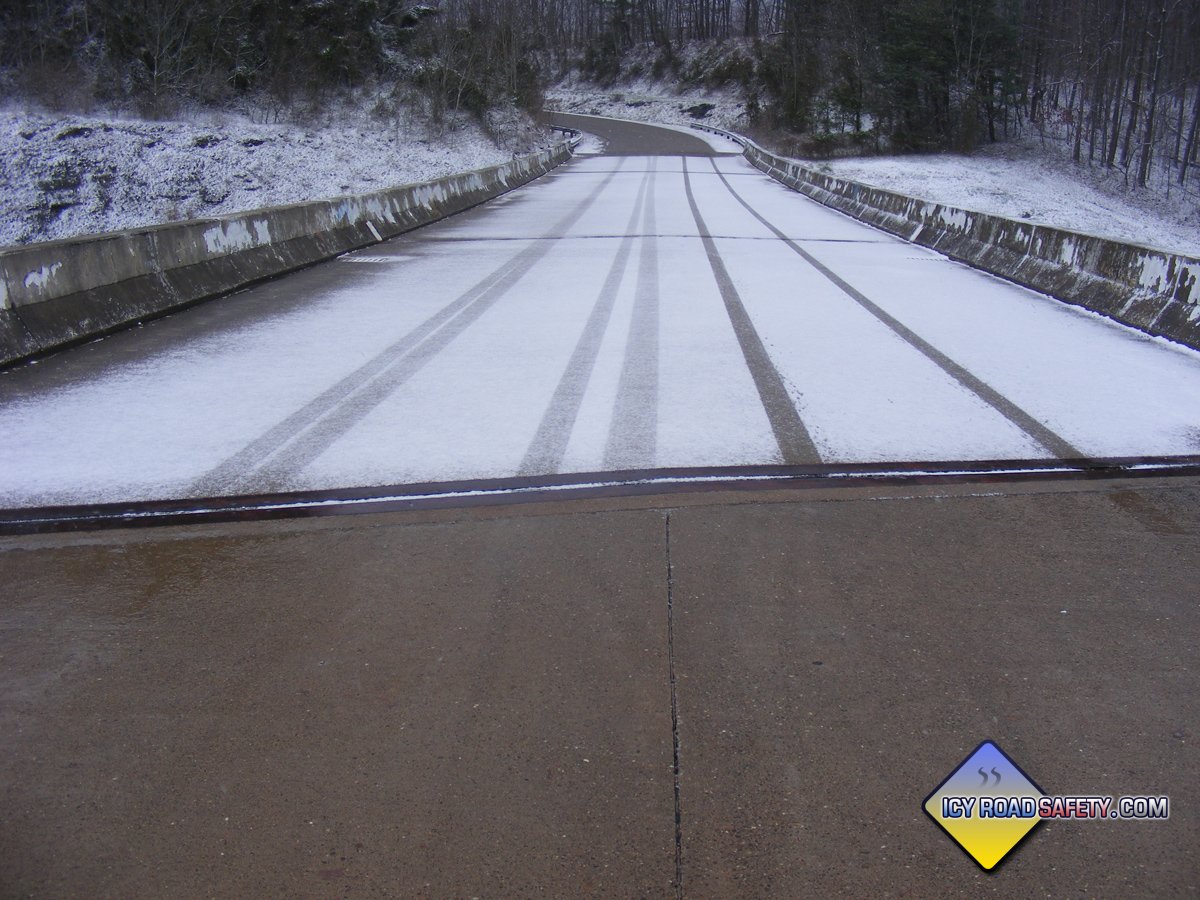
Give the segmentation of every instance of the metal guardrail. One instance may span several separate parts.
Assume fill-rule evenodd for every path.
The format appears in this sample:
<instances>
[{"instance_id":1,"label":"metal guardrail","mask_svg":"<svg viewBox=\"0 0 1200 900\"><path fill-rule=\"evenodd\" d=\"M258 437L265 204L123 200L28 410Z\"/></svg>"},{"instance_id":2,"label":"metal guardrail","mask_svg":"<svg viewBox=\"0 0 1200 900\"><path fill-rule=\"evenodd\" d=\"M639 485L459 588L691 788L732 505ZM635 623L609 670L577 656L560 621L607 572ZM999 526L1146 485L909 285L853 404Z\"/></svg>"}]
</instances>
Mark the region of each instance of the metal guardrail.
<instances>
[{"instance_id":1,"label":"metal guardrail","mask_svg":"<svg viewBox=\"0 0 1200 900\"><path fill-rule=\"evenodd\" d=\"M546 125L550 130L560 132L567 136L567 141L573 150L582 139L584 133L579 130L552 124Z\"/></svg>"},{"instance_id":2,"label":"metal guardrail","mask_svg":"<svg viewBox=\"0 0 1200 900\"><path fill-rule=\"evenodd\" d=\"M702 131L718 135L733 141L741 146L745 148L752 142L740 135L720 129L696 123L689 123L691 128Z\"/></svg>"}]
</instances>

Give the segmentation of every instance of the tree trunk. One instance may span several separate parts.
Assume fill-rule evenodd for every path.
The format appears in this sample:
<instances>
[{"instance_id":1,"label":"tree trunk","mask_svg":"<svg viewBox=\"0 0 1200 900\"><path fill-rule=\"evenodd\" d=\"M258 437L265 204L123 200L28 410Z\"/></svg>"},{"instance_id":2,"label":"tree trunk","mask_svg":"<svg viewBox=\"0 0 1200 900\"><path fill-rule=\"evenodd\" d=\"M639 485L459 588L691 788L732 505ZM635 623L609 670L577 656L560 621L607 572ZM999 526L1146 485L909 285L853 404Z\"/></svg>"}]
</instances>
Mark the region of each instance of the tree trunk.
<instances>
[{"instance_id":1,"label":"tree trunk","mask_svg":"<svg viewBox=\"0 0 1200 900\"><path fill-rule=\"evenodd\" d=\"M1103 163L1108 169L1114 167L1116 154L1119 145L1126 87L1128 80L1128 68L1129 50L1127 37L1128 17L1128 0L1122 0L1120 18L1115 34L1118 55L1113 75L1110 108L1106 113L1106 130L1108 134L1105 143Z\"/></svg>"},{"instance_id":2,"label":"tree trunk","mask_svg":"<svg viewBox=\"0 0 1200 900\"><path fill-rule=\"evenodd\" d=\"M759 34L759 10L760 0L745 0L744 7L744 16L743 33L745 37L752 38L757 38Z\"/></svg>"},{"instance_id":3,"label":"tree trunk","mask_svg":"<svg viewBox=\"0 0 1200 900\"><path fill-rule=\"evenodd\" d=\"M1143 187L1147 186L1154 144L1154 135L1160 87L1161 64L1163 56L1162 48L1167 14L1167 1L1162 0L1158 22L1151 90L1147 113L1146 125L1138 176L1138 183Z\"/></svg>"},{"instance_id":4,"label":"tree trunk","mask_svg":"<svg viewBox=\"0 0 1200 900\"><path fill-rule=\"evenodd\" d=\"M1130 164L1132 137L1138 123L1139 117L1144 66L1143 62L1145 50L1145 26L1149 22L1144 20L1142 27L1138 29L1139 38L1137 47L1133 59L1136 67L1129 120L1127 124L1121 154L1121 166L1127 171Z\"/></svg>"},{"instance_id":5,"label":"tree trunk","mask_svg":"<svg viewBox=\"0 0 1200 900\"><path fill-rule=\"evenodd\" d=\"M1078 99L1078 105L1077 110L1074 114L1074 125L1073 160L1077 165L1081 160L1081 147L1084 128L1084 99L1085 93L1084 86L1081 82L1077 91Z\"/></svg>"},{"instance_id":6,"label":"tree trunk","mask_svg":"<svg viewBox=\"0 0 1200 900\"><path fill-rule=\"evenodd\" d=\"M1200 131L1200 86L1195 93L1191 125L1186 150L1181 161L1178 180L1181 185L1186 183L1190 167L1196 156L1198 131Z\"/></svg>"},{"instance_id":7,"label":"tree trunk","mask_svg":"<svg viewBox=\"0 0 1200 900\"><path fill-rule=\"evenodd\" d=\"M1089 167L1094 162L1096 149L1097 133L1100 123L1105 117L1106 96L1105 91L1105 76L1107 72L1107 49L1101 49L1101 59L1097 61L1093 93L1089 111L1088 156Z\"/></svg>"},{"instance_id":8,"label":"tree trunk","mask_svg":"<svg viewBox=\"0 0 1200 900\"><path fill-rule=\"evenodd\" d=\"M1187 81L1183 80L1180 85L1177 106L1177 119L1175 131L1175 139L1172 158L1177 164L1180 159L1185 121L1186 101L1186 93Z\"/></svg>"}]
</instances>

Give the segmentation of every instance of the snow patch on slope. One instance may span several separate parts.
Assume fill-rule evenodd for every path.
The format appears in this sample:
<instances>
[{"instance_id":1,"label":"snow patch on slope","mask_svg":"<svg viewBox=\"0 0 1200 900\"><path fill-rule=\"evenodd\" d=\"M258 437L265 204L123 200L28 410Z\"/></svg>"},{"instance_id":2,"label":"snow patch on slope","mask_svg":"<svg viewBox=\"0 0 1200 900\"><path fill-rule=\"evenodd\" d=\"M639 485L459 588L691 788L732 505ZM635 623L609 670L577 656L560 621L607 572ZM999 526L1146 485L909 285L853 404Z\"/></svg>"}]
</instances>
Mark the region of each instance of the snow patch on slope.
<instances>
[{"instance_id":1,"label":"snow patch on slope","mask_svg":"<svg viewBox=\"0 0 1200 900\"><path fill-rule=\"evenodd\" d=\"M318 125L260 124L230 114L186 121L146 121L105 116L57 115L10 110L0 115L0 246L66 238L378 190L502 163L531 146L502 149L476 124L463 118L438 137L419 125L390 125L362 114L335 116ZM524 136L525 145L550 145L552 137L532 130Z\"/></svg>"},{"instance_id":2,"label":"snow patch on slope","mask_svg":"<svg viewBox=\"0 0 1200 900\"><path fill-rule=\"evenodd\" d=\"M1168 197L1125 187L1121 174L1077 166L1040 147L1036 140L986 146L970 156L947 154L841 159L825 162L803 162L816 170L929 201L1138 244L1192 256L1200 256L1200 208L1195 191L1180 190Z\"/></svg>"}]
</instances>

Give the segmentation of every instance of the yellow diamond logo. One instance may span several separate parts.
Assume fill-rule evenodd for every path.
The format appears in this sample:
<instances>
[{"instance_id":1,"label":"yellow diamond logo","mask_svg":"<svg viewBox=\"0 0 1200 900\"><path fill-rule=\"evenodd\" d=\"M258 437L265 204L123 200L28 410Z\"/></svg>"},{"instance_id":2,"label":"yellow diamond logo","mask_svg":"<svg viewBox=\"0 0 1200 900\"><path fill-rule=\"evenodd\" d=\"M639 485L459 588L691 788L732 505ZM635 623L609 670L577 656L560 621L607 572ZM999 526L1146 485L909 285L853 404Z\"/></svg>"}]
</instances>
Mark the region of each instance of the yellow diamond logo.
<instances>
[{"instance_id":1,"label":"yellow diamond logo","mask_svg":"<svg viewBox=\"0 0 1200 900\"><path fill-rule=\"evenodd\" d=\"M986 740L925 799L924 810L982 869L990 871L1039 824L1038 801L1045 793L994 743Z\"/></svg>"}]
</instances>

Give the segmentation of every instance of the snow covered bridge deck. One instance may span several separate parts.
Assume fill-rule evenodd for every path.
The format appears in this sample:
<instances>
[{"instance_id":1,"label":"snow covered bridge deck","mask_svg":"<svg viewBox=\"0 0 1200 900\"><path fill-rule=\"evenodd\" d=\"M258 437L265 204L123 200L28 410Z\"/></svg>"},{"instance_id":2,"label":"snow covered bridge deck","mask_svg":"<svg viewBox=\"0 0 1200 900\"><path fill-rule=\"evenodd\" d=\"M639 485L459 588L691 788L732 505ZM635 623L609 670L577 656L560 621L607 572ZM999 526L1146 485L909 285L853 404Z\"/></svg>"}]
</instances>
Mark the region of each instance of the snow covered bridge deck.
<instances>
[{"instance_id":1,"label":"snow covered bridge deck","mask_svg":"<svg viewBox=\"0 0 1200 900\"><path fill-rule=\"evenodd\" d=\"M532 184L483 206L384 244L0 375L0 506L19 507L671 467L1188 455L1200 452L1200 355L995 279L867 227L790 192L720 146L677 131L609 123L610 155L584 154Z\"/></svg>"}]
</instances>

